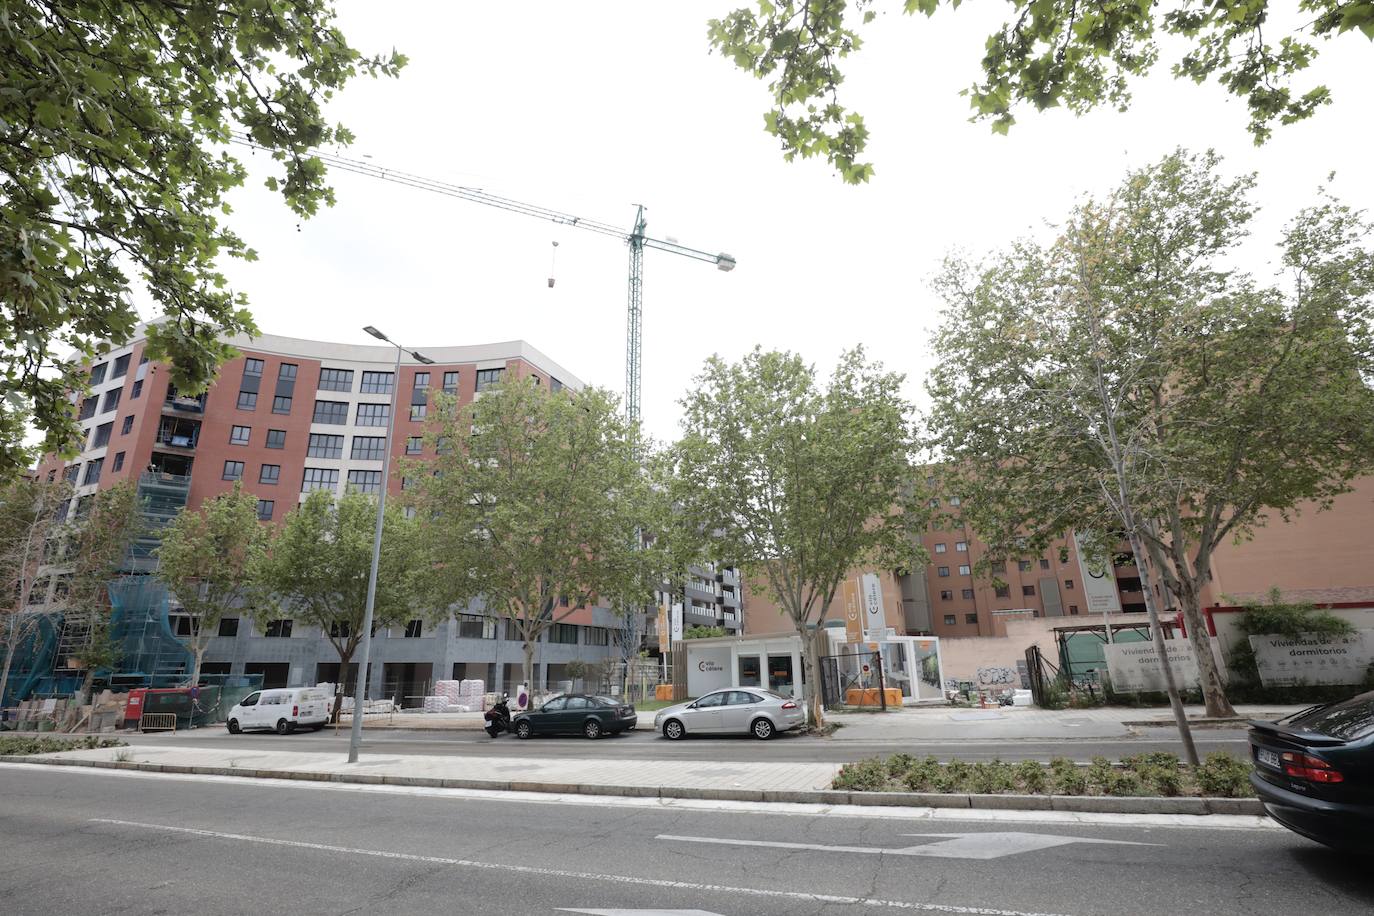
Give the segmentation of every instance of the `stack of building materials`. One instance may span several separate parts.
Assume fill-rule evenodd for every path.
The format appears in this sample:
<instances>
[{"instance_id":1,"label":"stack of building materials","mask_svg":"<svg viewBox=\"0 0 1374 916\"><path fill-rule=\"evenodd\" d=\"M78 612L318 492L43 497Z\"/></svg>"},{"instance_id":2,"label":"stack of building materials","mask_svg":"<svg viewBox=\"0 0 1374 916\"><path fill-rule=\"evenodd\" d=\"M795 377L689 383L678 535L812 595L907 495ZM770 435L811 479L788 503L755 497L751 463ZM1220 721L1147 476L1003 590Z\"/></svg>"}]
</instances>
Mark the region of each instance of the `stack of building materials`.
<instances>
[{"instance_id":1,"label":"stack of building materials","mask_svg":"<svg viewBox=\"0 0 1374 916\"><path fill-rule=\"evenodd\" d=\"M433 695L424 698L423 707L426 712L470 712L481 711L483 707L484 681L470 679L468 680L440 680L435 682Z\"/></svg>"}]
</instances>

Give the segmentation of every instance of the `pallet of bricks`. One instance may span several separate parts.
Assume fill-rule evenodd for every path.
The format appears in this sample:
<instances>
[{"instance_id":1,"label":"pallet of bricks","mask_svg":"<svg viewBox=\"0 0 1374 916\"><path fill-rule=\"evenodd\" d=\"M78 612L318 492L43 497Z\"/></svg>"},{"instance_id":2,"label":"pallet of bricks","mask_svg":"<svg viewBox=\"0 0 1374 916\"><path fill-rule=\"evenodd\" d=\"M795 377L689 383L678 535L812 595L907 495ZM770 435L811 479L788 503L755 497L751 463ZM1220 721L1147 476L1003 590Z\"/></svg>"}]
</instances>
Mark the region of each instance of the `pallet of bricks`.
<instances>
[{"instance_id":1,"label":"pallet of bricks","mask_svg":"<svg viewBox=\"0 0 1374 916\"><path fill-rule=\"evenodd\" d=\"M424 712L480 712L483 708L484 681L477 679L465 680L438 680L434 686L434 695L425 697L423 703Z\"/></svg>"}]
</instances>

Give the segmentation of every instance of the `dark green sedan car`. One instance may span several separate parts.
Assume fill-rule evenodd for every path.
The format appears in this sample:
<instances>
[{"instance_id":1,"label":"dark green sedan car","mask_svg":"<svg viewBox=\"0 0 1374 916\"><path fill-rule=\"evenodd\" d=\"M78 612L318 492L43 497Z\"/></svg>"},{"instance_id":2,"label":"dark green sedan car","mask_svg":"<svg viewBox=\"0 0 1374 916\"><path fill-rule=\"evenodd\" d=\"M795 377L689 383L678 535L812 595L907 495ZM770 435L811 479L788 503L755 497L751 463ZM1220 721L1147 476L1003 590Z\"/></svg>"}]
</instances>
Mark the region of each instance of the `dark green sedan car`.
<instances>
[{"instance_id":1,"label":"dark green sedan car","mask_svg":"<svg viewBox=\"0 0 1374 916\"><path fill-rule=\"evenodd\" d=\"M580 734L590 739L634 729L637 722L637 715L633 706L609 697L575 694L565 694L546 701L541 707L516 715L512 724L515 733L521 740L540 734Z\"/></svg>"}]
</instances>

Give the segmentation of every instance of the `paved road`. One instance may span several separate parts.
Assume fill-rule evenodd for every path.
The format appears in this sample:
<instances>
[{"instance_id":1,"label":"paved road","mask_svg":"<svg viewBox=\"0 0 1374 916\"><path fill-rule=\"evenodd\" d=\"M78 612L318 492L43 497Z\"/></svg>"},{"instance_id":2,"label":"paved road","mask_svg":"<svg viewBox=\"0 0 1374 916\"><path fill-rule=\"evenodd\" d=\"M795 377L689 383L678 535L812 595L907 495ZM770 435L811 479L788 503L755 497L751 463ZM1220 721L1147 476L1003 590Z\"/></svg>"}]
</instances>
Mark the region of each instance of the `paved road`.
<instances>
[{"instance_id":1,"label":"paved road","mask_svg":"<svg viewBox=\"0 0 1374 916\"><path fill-rule=\"evenodd\" d=\"M365 734L365 747L375 752L395 753L483 755L542 758L614 755L631 759L815 762L841 763L900 751L949 759L1046 759L1061 755L1084 761L1098 754L1114 758L1124 755L1152 751L1181 752L1171 729L1149 729L1143 737L1131 739L1002 739L947 741L843 741L786 734L766 743L749 737L696 738L672 742L650 732L640 731L590 742L582 738L536 738L524 742L506 734L493 741L480 731L373 731ZM346 730L336 736L332 730L283 736L263 732L230 736L221 727L166 735L121 735L129 742L139 744L210 742L228 749L299 750L335 750L346 753L348 738ZM1238 756L1247 752L1247 741L1243 730L1199 730L1194 734L1200 754L1222 749Z\"/></svg>"},{"instance_id":2,"label":"paved road","mask_svg":"<svg viewBox=\"0 0 1374 916\"><path fill-rule=\"evenodd\" d=\"M0 882L6 914L290 914L410 913L551 916L561 912L671 912L733 916L853 916L879 910L991 916L1172 916L1183 913L1247 916L1272 913L1367 914L1374 905L1374 878L1365 864L1340 857L1273 826L1169 827L1159 819L1119 818L1109 826L1067 823L1046 812L1036 821L976 822L840 812L783 813L787 808L720 804L691 809L654 807L646 800L532 801L430 790L339 786L0 765Z\"/></svg>"}]
</instances>

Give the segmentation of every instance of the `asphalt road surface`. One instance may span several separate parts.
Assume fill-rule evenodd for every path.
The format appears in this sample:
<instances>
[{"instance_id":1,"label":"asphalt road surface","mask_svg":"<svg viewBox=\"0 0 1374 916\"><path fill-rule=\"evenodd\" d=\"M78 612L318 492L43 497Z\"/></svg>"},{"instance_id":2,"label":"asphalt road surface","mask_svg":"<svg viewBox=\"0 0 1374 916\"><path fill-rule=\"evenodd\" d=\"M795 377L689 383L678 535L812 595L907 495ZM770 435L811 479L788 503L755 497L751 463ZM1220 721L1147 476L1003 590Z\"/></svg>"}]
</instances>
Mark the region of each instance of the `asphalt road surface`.
<instances>
[{"instance_id":1,"label":"asphalt road surface","mask_svg":"<svg viewBox=\"0 0 1374 916\"><path fill-rule=\"evenodd\" d=\"M524 741L507 734L492 740L482 731L456 730L435 732L376 730L364 733L364 751L407 754L526 756L531 758L609 756L631 759L810 762L846 762L900 751L919 755L932 754L942 759L991 760L1049 759L1059 755L1083 762L1098 754L1115 759L1123 755L1155 751L1182 752L1171 729L1150 729L1142 737L1130 739L1065 739L1043 740L1020 738L949 741L850 741L786 734L764 743L749 736L700 737L674 742L644 730L589 741L580 737L539 737ZM121 738L135 744L180 744L210 742L221 747L260 750L328 751L347 753L348 730L311 732L280 736L270 732L229 735L223 727L216 727L172 734L121 734ZM1221 750L1241 757L1248 752L1245 730L1196 730L1195 739L1200 754Z\"/></svg>"},{"instance_id":2,"label":"asphalt road surface","mask_svg":"<svg viewBox=\"0 0 1374 916\"><path fill-rule=\"evenodd\" d=\"M780 813L786 808L723 804L684 811L637 800L535 801L428 790L244 780L0 764L0 908L11 916L50 914L307 914L398 913L551 916L564 912L741 916L849 915L882 910L980 916L1174 916L1178 914L1368 914L1374 906L1374 879L1366 864L1339 856L1276 827L1175 827L1144 818L1119 818L1110 825L1070 823L1048 811L1034 821L978 822L839 812Z\"/></svg>"}]
</instances>

